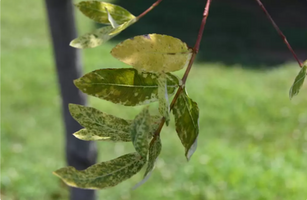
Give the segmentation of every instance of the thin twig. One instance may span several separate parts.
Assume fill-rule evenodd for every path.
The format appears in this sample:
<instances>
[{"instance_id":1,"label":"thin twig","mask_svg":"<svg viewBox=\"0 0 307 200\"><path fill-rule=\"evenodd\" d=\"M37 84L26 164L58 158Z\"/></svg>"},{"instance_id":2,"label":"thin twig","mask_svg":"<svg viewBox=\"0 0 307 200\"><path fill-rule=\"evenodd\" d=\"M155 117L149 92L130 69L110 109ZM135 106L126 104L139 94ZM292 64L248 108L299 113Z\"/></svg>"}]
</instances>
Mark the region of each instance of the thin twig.
<instances>
[{"instance_id":1,"label":"thin twig","mask_svg":"<svg viewBox=\"0 0 307 200\"><path fill-rule=\"evenodd\" d=\"M197 39L192 52L192 55L187 68L184 74L182 79L182 83L179 87L170 105L170 110L172 110L180 94L183 90L188 76L194 62L195 58L198 53L204 29L207 19L208 16L211 3L212 0L207 0L207 2L204 10L203 17L200 27ZM159 126L154 135L153 141L155 140L157 136L159 136L165 122L165 118L163 117Z\"/></svg>"},{"instance_id":2,"label":"thin twig","mask_svg":"<svg viewBox=\"0 0 307 200\"><path fill-rule=\"evenodd\" d=\"M153 4L146 10L137 17L137 21L138 20L141 18L149 12L159 4L162 0L158 0Z\"/></svg>"},{"instance_id":3,"label":"thin twig","mask_svg":"<svg viewBox=\"0 0 307 200\"><path fill-rule=\"evenodd\" d=\"M297 62L298 62L299 66L302 68L303 65L302 64L298 58L296 54L287 40L287 39L280 29L279 28L266 9L260 0L256 0L259 5L262 9L263 11L271 22L274 27L278 33L281 37L284 42L285 43L292 54Z\"/></svg>"}]
</instances>

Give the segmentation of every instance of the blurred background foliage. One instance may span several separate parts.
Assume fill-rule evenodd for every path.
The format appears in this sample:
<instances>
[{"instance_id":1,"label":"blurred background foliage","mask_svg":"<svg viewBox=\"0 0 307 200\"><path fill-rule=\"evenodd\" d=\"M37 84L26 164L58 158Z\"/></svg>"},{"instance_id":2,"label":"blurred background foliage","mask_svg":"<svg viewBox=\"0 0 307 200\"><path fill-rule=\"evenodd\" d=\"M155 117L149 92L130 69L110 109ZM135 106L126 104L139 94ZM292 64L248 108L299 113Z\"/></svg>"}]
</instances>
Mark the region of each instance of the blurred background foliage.
<instances>
[{"instance_id":1,"label":"blurred background foliage","mask_svg":"<svg viewBox=\"0 0 307 200\"><path fill-rule=\"evenodd\" d=\"M142 173L116 187L99 191L99 199L149 199L199 199L203 200L272 199L286 200L291 199L305 199L307 195L307 158L307 85L303 87L299 96L290 101L288 97L288 91L299 69L290 54L255 2L242 0L238 1L215 0L213 2L198 60L189 77L187 87L190 97L200 105L200 132L198 149L188 164L184 157L184 150L174 130L173 119L170 127L163 128L162 133L163 150L151 179L139 189L132 191L131 187L141 179ZM60 99L43 1L30 0L26 1L2 1L1 24L1 43L2 47L1 60L1 200L36 200L68 199L67 187L57 178L51 172L66 165L64 155L64 134L60 108ZM128 67L112 57L109 53L116 43L128 37L151 32L168 34L182 39L193 47L205 2L200 0L193 2L179 0L165 0L154 10L136 24L130 27L112 41L100 47L83 51L84 73L97 69L109 67ZM306 60L306 1L299 0L285 1L262 1L276 20L301 58ZM132 108L117 105L94 98L90 98L90 105L108 113L131 120L141 107ZM134 150L131 144L99 142L99 161L108 160ZM154 1L131 0L114 2L126 8L137 16ZM80 35L92 30L96 27L91 21L77 12L77 18Z\"/></svg>"}]
</instances>

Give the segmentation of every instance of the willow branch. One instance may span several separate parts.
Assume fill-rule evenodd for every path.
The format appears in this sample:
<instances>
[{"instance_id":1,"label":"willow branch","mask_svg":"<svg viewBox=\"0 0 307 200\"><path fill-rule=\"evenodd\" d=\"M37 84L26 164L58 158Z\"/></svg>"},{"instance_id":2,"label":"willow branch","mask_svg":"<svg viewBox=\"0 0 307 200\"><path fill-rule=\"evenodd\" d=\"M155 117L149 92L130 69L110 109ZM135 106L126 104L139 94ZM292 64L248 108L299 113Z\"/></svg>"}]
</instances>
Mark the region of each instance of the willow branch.
<instances>
[{"instance_id":1,"label":"willow branch","mask_svg":"<svg viewBox=\"0 0 307 200\"><path fill-rule=\"evenodd\" d=\"M158 5L162 0L158 0L153 4L146 10L138 16L137 15L137 20L138 20L144 16Z\"/></svg>"},{"instance_id":2,"label":"willow branch","mask_svg":"<svg viewBox=\"0 0 307 200\"><path fill-rule=\"evenodd\" d=\"M302 68L303 65L302 64L298 58L296 54L287 40L287 39L280 29L279 28L266 9L262 3L261 0L256 0L259 5L262 9L263 11L271 22L274 27L278 33L281 37L284 42L292 54L295 59L298 63L301 68Z\"/></svg>"}]
</instances>

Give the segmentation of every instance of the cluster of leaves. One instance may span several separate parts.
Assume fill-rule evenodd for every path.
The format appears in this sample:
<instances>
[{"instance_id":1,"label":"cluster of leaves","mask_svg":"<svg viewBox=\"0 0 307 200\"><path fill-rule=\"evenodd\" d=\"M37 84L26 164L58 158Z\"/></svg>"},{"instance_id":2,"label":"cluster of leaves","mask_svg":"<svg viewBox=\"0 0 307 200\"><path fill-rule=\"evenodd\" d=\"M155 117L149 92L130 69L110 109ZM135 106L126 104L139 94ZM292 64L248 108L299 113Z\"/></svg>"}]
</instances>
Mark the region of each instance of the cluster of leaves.
<instances>
[{"instance_id":1,"label":"cluster of leaves","mask_svg":"<svg viewBox=\"0 0 307 200\"><path fill-rule=\"evenodd\" d=\"M119 60L134 68L102 69L91 72L74 81L75 85L84 93L118 104L129 106L145 105L154 102L159 101L159 116L151 115L147 106L132 120L127 120L104 113L94 108L73 104L69 105L70 114L84 127L73 135L81 140L92 141L132 142L136 152L127 154L106 162L96 164L84 170L79 171L72 167L61 168L53 173L70 186L91 189L99 189L114 186L136 174L147 164L143 180L136 187L140 185L146 181L154 168L155 162L162 150L160 132L165 120L167 126L170 120L170 107L169 98L180 88L177 98L172 108L178 135L185 149L185 154L188 161L196 149L199 127L198 123L199 113L197 104L188 96L179 78L170 73L187 67L192 55L192 51L185 43L178 39L170 36L157 34L150 34L133 37L124 41L113 48L111 54ZM99 45L117 34L133 23L138 19L121 7L108 3L96 1L86 1L76 4L81 12L96 22L103 23L108 25L91 33L86 34L72 41L71 46L78 48L91 48Z\"/></svg>"},{"instance_id":2,"label":"cluster of leaves","mask_svg":"<svg viewBox=\"0 0 307 200\"><path fill-rule=\"evenodd\" d=\"M126 40L114 47L111 52L112 56L133 67L132 68L110 69L100 69L89 73L74 81L75 85L84 93L118 104L129 106L145 105L154 102L159 101L159 115L155 116L151 115L147 106L132 120L127 120L104 113L94 108L73 104L69 105L70 113L84 128L74 133L77 138L88 141L102 141L131 142L137 152L129 153L109 161L94 165L84 170L79 171L72 167L61 168L53 173L58 176L69 186L91 189L99 189L114 186L136 174L147 164L144 178L136 187L144 183L150 175L162 148L160 133L164 122L169 125L171 109L175 119L176 131L185 149L185 156L189 160L196 149L199 130L198 120L199 112L197 104L188 96L184 86L186 77L181 80L171 73L186 67L192 62L195 56L185 43L178 39L170 36L157 34L149 34L134 37ZM106 26L81 36L73 40L70 45L76 48L93 48L112 38L137 21L140 17L136 17L122 7L99 1L83 1L76 5L82 13L91 19ZM307 68L307 60L303 65L290 90L290 98L298 94L306 76ZM168 99L175 93L178 89L171 106ZM206 4L210 7L210 0Z\"/></svg>"}]
</instances>

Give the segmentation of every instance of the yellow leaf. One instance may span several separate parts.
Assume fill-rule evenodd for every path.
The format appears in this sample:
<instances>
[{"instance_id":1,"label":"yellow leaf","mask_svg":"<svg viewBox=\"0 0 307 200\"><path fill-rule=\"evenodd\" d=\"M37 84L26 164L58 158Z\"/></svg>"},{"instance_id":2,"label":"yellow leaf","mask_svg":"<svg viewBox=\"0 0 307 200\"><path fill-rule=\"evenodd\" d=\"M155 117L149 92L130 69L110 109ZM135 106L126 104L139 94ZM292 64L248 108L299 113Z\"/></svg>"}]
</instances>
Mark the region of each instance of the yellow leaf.
<instances>
[{"instance_id":1,"label":"yellow leaf","mask_svg":"<svg viewBox=\"0 0 307 200\"><path fill-rule=\"evenodd\" d=\"M114 57L127 64L132 66L140 71L155 72L170 72L179 70L187 66L191 57L192 52L185 43L178 39L170 36L157 34L151 34L147 35L143 35L128 39L118 45L112 49L111 53Z\"/></svg>"}]
</instances>

